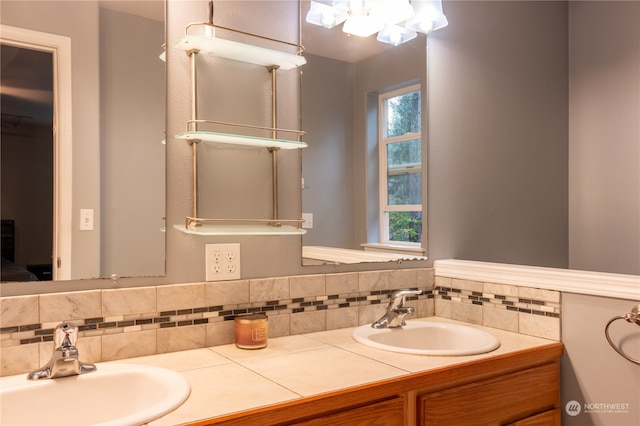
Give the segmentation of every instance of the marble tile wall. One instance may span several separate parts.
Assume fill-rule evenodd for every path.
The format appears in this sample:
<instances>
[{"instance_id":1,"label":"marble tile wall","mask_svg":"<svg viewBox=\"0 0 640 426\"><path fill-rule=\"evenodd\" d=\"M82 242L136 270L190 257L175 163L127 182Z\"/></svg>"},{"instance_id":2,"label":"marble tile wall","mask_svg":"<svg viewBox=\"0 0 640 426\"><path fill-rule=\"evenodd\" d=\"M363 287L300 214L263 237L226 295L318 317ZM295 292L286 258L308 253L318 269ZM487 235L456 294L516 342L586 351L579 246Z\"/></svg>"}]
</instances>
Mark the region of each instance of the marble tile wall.
<instances>
[{"instance_id":1,"label":"marble tile wall","mask_svg":"<svg viewBox=\"0 0 640 426\"><path fill-rule=\"evenodd\" d=\"M560 292L517 286L435 276L433 269L427 268L297 276L216 282L181 284L152 287L74 292L0 298L0 375L20 374L36 369L48 361L53 348L52 337L55 326L63 321L72 321L80 327L77 346L85 362L98 362L228 344L234 341L234 316L245 313L264 312L269 316L269 337L275 337L351 327L373 322L382 315L391 291L404 288L418 288L425 291L421 296L408 298L408 304L416 309L416 317L437 316L560 341Z\"/></svg>"},{"instance_id":2,"label":"marble tile wall","mask_svg":"<svg viewBox=\"0 0 640 426\"><path fill-rule=\"evenodd\" d=\"M561 337L560 319L561 315L560 292L520 286L467 280L436 276L434 293L435 315L439 317L448 318L505 330L559 341Z\"/></svg>"},{"instance_id":3,"label":"marble tile wall","mask_svg":"<svg viewBox=\"0 0 640 426\"><path fill-rule=\"evenodd\" d=\"M434 312L434 269L405 269L400 270L375 271L185 284L138 288L86 291L0 298L0 376L24 373L38 368L49 360L53 347L53 329L62 321L73 321L80 329L77 346L85 362L98 362L226 344L234 342L234 317L239 314L264 311L269 316L269 337L275 337L357 326L375 321L383 314L390 293L395 289L418 288L425 291L421 296L408 298L408 305L413 306L418 317L432 316Z\"/></svg>"}]
</instances>

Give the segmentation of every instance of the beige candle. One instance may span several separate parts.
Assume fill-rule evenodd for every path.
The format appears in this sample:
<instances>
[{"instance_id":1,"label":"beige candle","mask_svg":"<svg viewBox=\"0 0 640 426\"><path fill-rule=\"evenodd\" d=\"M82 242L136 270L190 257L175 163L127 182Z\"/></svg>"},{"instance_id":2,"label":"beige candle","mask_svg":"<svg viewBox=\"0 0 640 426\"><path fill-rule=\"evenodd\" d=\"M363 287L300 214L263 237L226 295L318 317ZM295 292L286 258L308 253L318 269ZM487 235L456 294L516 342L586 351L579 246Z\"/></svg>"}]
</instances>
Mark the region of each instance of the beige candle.
<instances>
[{"instance_id":1,"label":"beige candle","mask_svg":"<svg viewBox=\"0 0 640 426\"><path fill-rule=\"evenodd\" d=\"M235 318L235 340L237 348L248 349L259 349L267 346L268 336L268 318L266 314L262 313L240 315Z\"/></svg>"}]
</instances>

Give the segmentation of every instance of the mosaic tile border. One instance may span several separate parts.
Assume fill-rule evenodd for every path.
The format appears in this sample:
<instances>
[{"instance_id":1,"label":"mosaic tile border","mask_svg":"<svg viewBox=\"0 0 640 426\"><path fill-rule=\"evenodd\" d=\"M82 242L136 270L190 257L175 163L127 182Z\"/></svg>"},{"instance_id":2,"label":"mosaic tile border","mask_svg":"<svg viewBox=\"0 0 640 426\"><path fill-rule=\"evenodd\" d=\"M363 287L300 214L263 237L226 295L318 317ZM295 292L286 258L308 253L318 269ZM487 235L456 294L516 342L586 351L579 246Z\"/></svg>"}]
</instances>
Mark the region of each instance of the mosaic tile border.
<instances>
[{"instance_id":1,"label":"mosaic tile border","mask_svg":"<svg viewBox=\"0 0 640 426\"><path fill-rule=\"evenodd\" d=\"M189 326L232 320L240 314L263 312L267 314L292 314L324 310L348 308L386 303L391 294L394 290L377 290L365 292L316 296L230 305L218 305L185 309L108 317L87 318L74 321L80 330L79 337L94 336ZM56 323L38 323L0 328L0 334L3 338L3 346L31 344L52 341ZM435 295L433 290L421 287L423 294L415 296L407 296L406 301L434 299Z\"/></svg>"},{"instance_id":2,"label":"mosaic tile border","mask_svg":"<svg viewBox=\"0 0 640 426\"><path fill-rule=\"evenodd\" d=\"M546 301L542 300L530 299L514 296L496 294L467 290L451 287L435 286L435 297L439 299L476 305L494 308L500 308L521 313L545 316L555 318L560 318L560 303Z\"/></svg>"}]
</instances>

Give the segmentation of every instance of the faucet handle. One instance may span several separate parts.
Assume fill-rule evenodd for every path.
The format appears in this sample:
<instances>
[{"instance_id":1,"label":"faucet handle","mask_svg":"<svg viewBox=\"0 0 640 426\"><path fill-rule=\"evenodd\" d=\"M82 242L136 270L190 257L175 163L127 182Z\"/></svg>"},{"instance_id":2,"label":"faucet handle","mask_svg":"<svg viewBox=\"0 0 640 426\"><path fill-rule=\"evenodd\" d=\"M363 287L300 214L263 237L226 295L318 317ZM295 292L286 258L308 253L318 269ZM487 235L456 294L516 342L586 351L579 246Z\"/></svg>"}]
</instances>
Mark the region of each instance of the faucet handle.
<instances>
[{"instance_id":1,"label":"faucet handle","mask_svg":"<svg viewBox=\"0 0 640 426\"><path fill-rule=\"evenodd\" d=\"M78 329L76 325L72 323L68 322L63 322L56 327L54 331L54 344L56 348L70 348L75 346L77 339L77 335Z\"/></svg>"},{"instance_id":2,"label":"faucet handle","mask_svg":"<svg viewBox=\"0 0 640 426\"><path fill-rule=\"evenodd\" d=\"M404 297L408 295L418 295L422 294L422 290L402 289L403 290L398 290L394 291L391 295L392 298Z\"/></svg>"},{"instance_id":3,"label":"faucet handle","mask_svg":"<svg viewBox=\"0 0 640 426\"><path fill-rule=\"evenodd\" d=\"M392 309L401 307L404 305L406 296L411 295L418 295L422 294L422 290L402 289L404 290L397 290L392 293L390 298L389 307Z\"/></svg>"}]
</instances>

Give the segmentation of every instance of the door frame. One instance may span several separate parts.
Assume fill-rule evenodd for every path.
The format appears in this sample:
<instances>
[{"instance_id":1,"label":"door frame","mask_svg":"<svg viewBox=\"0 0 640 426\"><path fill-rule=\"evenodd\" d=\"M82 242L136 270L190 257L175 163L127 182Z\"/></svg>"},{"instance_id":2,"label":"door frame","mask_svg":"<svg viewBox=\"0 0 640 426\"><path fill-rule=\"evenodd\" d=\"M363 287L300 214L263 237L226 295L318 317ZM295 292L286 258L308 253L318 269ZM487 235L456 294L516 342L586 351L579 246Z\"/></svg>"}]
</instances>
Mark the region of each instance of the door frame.
<instances>
[{"instance_id":1,"label":"door frame","mask_svg":"<svg viewBox=\"0 0 640 426\"><path fill-rule=\"evenodd\" d=\"M54 158L53 171L54 198L53 209L53 253L52 264L53 280L71 280L72 242L72 191L73 187L72 170L72 109L71 38L64 36L5 25L0 24L0 42L14 46L53 53L53 129Z\"/></svg>"}]
</instances>

